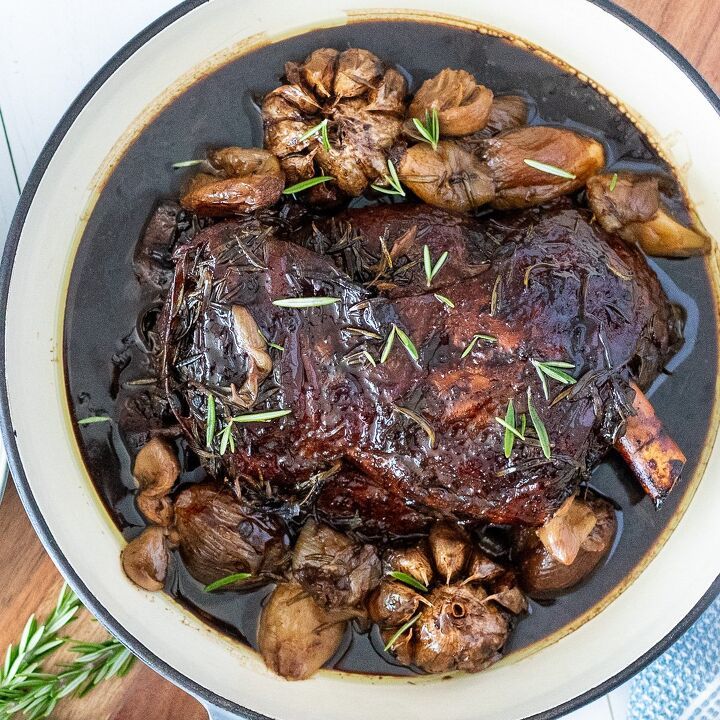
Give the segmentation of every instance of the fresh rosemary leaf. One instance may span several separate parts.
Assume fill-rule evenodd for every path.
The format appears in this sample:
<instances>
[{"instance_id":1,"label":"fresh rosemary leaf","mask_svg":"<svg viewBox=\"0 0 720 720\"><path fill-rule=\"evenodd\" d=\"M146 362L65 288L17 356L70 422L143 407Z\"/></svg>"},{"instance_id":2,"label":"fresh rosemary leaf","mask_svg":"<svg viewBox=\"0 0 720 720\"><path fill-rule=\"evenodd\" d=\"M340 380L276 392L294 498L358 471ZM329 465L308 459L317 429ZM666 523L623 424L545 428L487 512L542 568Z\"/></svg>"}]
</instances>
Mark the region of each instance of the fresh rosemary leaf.
<instances>
[{"instance_id":1,"label":"fresh rosemary leaf","mask_svg":"<svg viewBox=\"0 0 720 720\"><path fill-rule=\"evenodd\" d=\"M172 166L173 169L178 169L197 165L201 164L206 161L202 159L197 159L193 160L190 160L173 163Z\"/></svg>"},{"instance_id":2,"label":"fresh rosemary leaf","mask_svg":"<svg viewBox=\"0 0 720 720\"><path fill-rule=\"evenodd\" d=\"M232 437L232 420L226 424L220 434L220 441L219 452L222 457L225 453Z\"/></svg>"},{"instance_id":3,"label":"fresh rosemary leaf","mask_svg":"<svg viewBox=\"0 0 720 720\"><path fill-rule=\"evenodd\" d=\"M390 571L389 576L400 582L401 582L421 592L426 593L428 592L428 588L422 583L407 573L400 571Z\"/></svg>"},{"instance_id":4,"label":"fresh rosemary leaf","mask_svg":"<svg viewBox=\"0 0 720 720\"><path fill-rule=\"evenodd\" d=\"M534 428L537 435L544 455L547 459L551 459L551 449L548 434L546 428L532 402L531 391L528 386L527 392L528 410Z\"/></svg>"},{"instance_id":5,"label":"fresh rosemary leaf","mask_svg":"<svg viewBox=\"0 0 720 720\"><path fill-rule=\"evenodd\" d=\"M526 429L527 423L527 418L525 413L522 413L521 418L520 427L520 431L521 435L525 436Z\"/></svg>"},{"instance_id":6,"label":"fresh rosemary leaf","mask_svg":"<svg viewBox=\"0 0 720 720\"><path fill-rule=\"evenodd\" d=\"M548 174L568 179L576 179L576 175L556 166L530 159L524 159L524 163L537 170Z\"/></svg>"},{"instance_id":7,"label":"fresh rosemary leaf","mask_svg":"<svg viewBox=\"0 0 720 720\"><path fill-rule=\"evenodd\" d=\"M485 334L475 334L461 355L461 359L465 358L473 349L478 340L483 340L490 343L497 343L497 338L493 336Z\"/></svg>"},{"instance_id":8,"label":"fresh rosemary leaf","mask_svg":"<svg viewBox=\"0 0 720 720\"><path fill-rule=\"evenodd\" d=\"M554 379L566 385L571 385L576 383L576 379L560 368L566 368L570 369L576 367L571 363L560 361L539 361L531 358L531 362L535 369L541 381L545 398L549 401L549 390L547 381L547 377Z\"/></svg>"},{"instance_id":9,"label":"fresh rosemary leaf","mask_svg":"<svg viewBox=\"0 0 720 720\"><path fill-rule=\"evenodd\" d=\"M400 340L413 360L417 361L419 357L418 351L408 335L400 328L394 325L397 336Z\"/></svg>"},{"instance_id":10,"label":"fresh rosemary leaf","mask_svg":"<svg viewBox=\"0 0 720 720\"><path fill-rule=\"evenodd\" d=\"M358 335L370 338L376 340L381 340L382 336L375 332L367 330L363 328L348 326L350 327L343 328L343 331L354 335Z\"/></svg>"},{"instance_id":11,"label":"fresh rosemary leaf","mask_svg":"<svg viewBox=\"0 0 720 720\"><path fill-rule=\"evenodd\" d=\"M108 416L91 416L78 420L77 423L79 425L86 425L98 423L111 421L111 418Z\"/></svg>"},{"instance_id":12,"label":"fresh rosemary leaf","mask_svg":"<svg viewBox=\"0 0 720 720\"><path fill-rule=\"evenodd\" d=\"M253 576L252 573L244 572L240 572L223 577L205 586L204 591L208 593L235 583L244 581Z\"/></svg>"},{"instance_id":13,"label":"fresh rosemary leaf","mask_svg":"<svg viewBox=\"0 0 720 720\"><path fill-rule=\"evenodd\" d=\"M340 298L334 297L329 297L318 296L314 297L307 297L285 298L272 301L272 304L279 307L290 308L304 308L319 307L333 304L340 302Z\"/></svg>"},{"instance_id":14,"label":"fresh rosemary leaf","mask_svg":"<svg viewBox=\"0 0 720 720\"><path fill-rule=\"evenodd\" d=\"M421 427L428 437L430 446L432 449L435 445L436 435L434 430L427 420L420 414L407 408L393 404L393 410L409 418Z\"/></svg>"},{"instance_id":15,"label":"fresh rosemary leaf","mask_svg":"<svg viewBox=\"0 0 720 720\"><path fill-rule=\"evenodd\" d=\"M444 304L451 309L455 308L455 304L450 299L443 295L435 293L434 296L438 301Z\"/></svg>"},{"instance_id":16,"label":"fresh rosemary leaf","mask_svg":"<svg viewBox=\"0 0 720 720\"><path fill-rule=\"evenodd\" d=\"M293 195L323 183L334 180L334 177L322 175L324 176L317 176L290 186L283 190L283 194L288 195Z\"/></svg>"},{"instance_id":17,"label":"fresh rosemary leaf","mask_svg":"<svg viewBox=\"0 0 720 720\"><path fill-rule=\"evenodd\" d=\"M378 366L374 358L370 352L366 350L365 350L363 351L362 351L364 356L373 367L374 367Z\"/></svg>"},{"instance_id":18,"label":"fresh rosemary leaf","mask_svg":"<svg viewBox=\"0 0 720 720\"><path fill-rule=\"evenodd\" d=\"M215 433L216 425L216 403L214 394L209 394L207 402L206 436L206 445L209 449L212 445Z\"/></svg>"},{"instance_id":19,"label":"fresh rosemary leaf","mask_svg":"<svg viewBox=\"0 0 720 720\"><path fill-rule=\"evenodd\" d=\"M262 331L258 327L258 332L260 336L264 339L268 346L277 350L284 353L284 347L269 340Z\"/></svg>"},{"instance_id":20,"label":"fresh rosemary leaf","mask_svg":"<svg viewBox=\"0 0 720 720\"><path fill-rule=\"evenodd\" d=\"M525 438L513 424L511 424L504 419L496 416L494 419L507 431L519 439L524 440Z\"/></svg>"},{"instance_id":21,"label":"fresh rosemary leaf","mask_svg":"<svg viewBox=\"0 0 720 720\"><path fill-rule=\"evenodd\" d=\"M433 264L431 257L429 246L426 244L423 248L423 258L425 274L426 274L427 287L430 287L434 278L448 259L449 255L448 251L443 252L435 264Z\"/></svg>"},{"instance_id":22,"label":"fresh rosemary leaf","mask_svg":"<svg viewBox=\"0 0 720 720\"><path fill-rule=\"evenodd\" d=\"M400 627L393 635L389 640L385 646L384 649L386 652L392 649L395 644L401 636L411 628L419 619L422 614L418 613Z\"/></svg>"},{"instance_id":23,"label":"fresh rosemary leaf","mask_svg":"<svg viewBox=\"0 0 720 720\"><path fill-rule=\"evenodd\" d=\"M618 178L618 174L614 173L611 180L609 187L609 191L612 192L614 191L617 184Z\"/></svg>"},{"instance_id":24,"label":"fresh rosemary leaf","mask_svg":"<svg viewBox=\"0 0 720 720\"><path fill-rule=\"evenodd\" d=\"M329 140L327 126L328 128L328 119L326 118L318 124L311 128L298 139L302 142L313 136L317 135L325 150L329 152L331 148Z\"/></svg>"},{"instance_id":25,"label":"fresh rosemary leaf","mask_svg":"<svg viewBox=\"0 0 720 720\"><path fill-rule=\"evenodd\" d=\"M251 413L235 416L230 419L234 423L267 422L278 418L286 416L292 413L292 409L281 409L271 411Z\"/></svg>"},{"instance_id":26,"label":"fresh rosemary leaf","mask_svg":"<svg viewBox=\"0 0 720 720\"><path fill-rule=\"evenodd\" d=\"M384 175L383 178L384 185L372 184L371 188L379 192L391 195L405 196L406 194L401 184L393 162L388 159L387 164L389 174Z\"/></svg>"},{"instance_id":27,"label":"fresh rosemary leaf","mask_svg":"<svg viewBox=\"0 0 720 720\"><path fill-rule=\"evenodd\" d=\"M393 347L396 334L397 330L396 325L393 324L392 328L385 342L380 358L380 364L385 363Z\"/></svg>"},{"instance_id":28,"label":"fresh rosemary leaf","mask_svg":"<svg viewBox=\"0 0 720 720\"><path fill-rule=\"evenodd\" d=\"M515 412L512 397L508 402L505 418L505 422L508 427L505 428L504 439L504 454L507 459L511 457L516 436L513 432L509 430L510 426L515 428Z\"/></svg>"},{"instance_id":29,"label":"fresh rosemary leaf","mask_svg":"<svg viewBox=\"0 0 720 720\"><path fill-rule=\"evenodd\" d=\"M424 123L417 118L413 118L413 122L423 141L428 142L432 147L436 151L440 137L439 116L436 108L433 108L431 114L426 110Z\"/></svg>"}]
</instances>

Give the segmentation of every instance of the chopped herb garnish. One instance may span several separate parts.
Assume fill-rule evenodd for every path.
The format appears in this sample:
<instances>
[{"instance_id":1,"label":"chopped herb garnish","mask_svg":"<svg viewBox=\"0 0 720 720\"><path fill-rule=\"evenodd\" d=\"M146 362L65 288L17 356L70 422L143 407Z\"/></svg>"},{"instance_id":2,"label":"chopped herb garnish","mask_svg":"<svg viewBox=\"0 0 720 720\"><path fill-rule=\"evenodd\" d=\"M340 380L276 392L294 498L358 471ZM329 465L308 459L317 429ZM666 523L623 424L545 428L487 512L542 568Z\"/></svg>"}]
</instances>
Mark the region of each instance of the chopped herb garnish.
<instances>
[{"instance_id":1,"label":"chopped herb garnish","mask_svg":"<svg viewBox=\"0 0 720 720\"><path fill-rule=\"evenodd\" d=\"M303 191L315 186L335 179L331 176L322 176L317 176L288 187L283 190L283 194L288 195L295 194Z\"/></svg>"},{"instance_id":2,"label":"chopped herb garnish","mask_svg":"<svg viewBox=\"0 0 720 720\"><path fill-rule=\"evenodd\" d=\"M252 577L252 573L244 572L235 573L219 579L205 586L204 591L208 593L235 583L244 581Z\"/></svg>"},{"instance_id":3,"label":"chopped herb garnish","mask_svg":"<svg viewBox=\"0 0 720 720\"><path fill-rule=\"evenodd\" d=\"M450 299L443 295L435 293L434 296L438 301L444 304L450 308L455 308L455 304Z\"/></svg>"},{"instance_id":4,"label":"chopped herb garnish","mask_svg":"<svg viewBox=\"0 0 720 720\"><path fill-rule=\"evenodd\" d=\"M617 172L613 174L609 187L609 191L612 192L614 191L618 181L618 176Z\"/></svg>"},{"instance_id":5,"label":"chopped herb garnish","mask_svg":"<svg viewBox=\"0 0 720 720\"><path fill-rule=\"evenodd\" d=\"M407 417L412 420L422 428L428 437L430 447L433 448L435 444L436 435L434 429L422 415L414 411L404 407L398 406L393 404L393 410Z\"/></svg>"},{"instance_id":6,"label":"chopped herb garnish","mask_svg":"<svg viewBox=\"0 0 720 720\"><path fill-rule=\"evenodd\" d=\"M407 334L400 328L394 325L396 333L402 343L413 360L417 361L419 359L419 355L417 350L415 346Z\"/></svg>"},{"instance_id":7,"label":"chopped herb garnish","mask_svg":"<svg viewBox=\"0 0 720 720\"><path fill-rule=\"evenodd\" d=\"M556 166L530 159L524 159L524 163L537 170L548 174L568 179L576 179L576 175Z\"/></svg>"},{"instance_id":8,"label":"chopped herb garnish","mask_svg":"<svg viewBox=\"0 0 720 720\"><path fill-rule=\"evenodd\" d=\"M500 289L501 277L502 276L498 275L494 283L492 292L491 299L490 315L494 316L496 313L498 305Z\"/></svg>"},{"instance_id":9,"label":"chopped herb garnish","mask_svg":"<svg viewBox=\"0 0 720 720\"><path fill-rule=\"evenodd\" d=\"M271 411L250 413L232 417L231 422L243 423L258 422L268 422L272 420L286 416L292 413L292 409L281 409Z\"/></svg>"},{"instance_id":10,"label":"chopped herb garnish","mask_svg":"<svg viewBox=\"0 0 720 720\"><path fill-rule=\"evenodd\" d=\"M465 358L472 351L478 340L484 340L492 344L497 343L497 338L493 336L485 334L475 334L470 341L465 349L461 355L461 359Z\"/></svg>"},{"instance_id":11,"label":"chopped herb garnish","mask_svg":"<svg viewBox=\"0 0 720 720\"><path fill-rule=\"evenodd\" d=\"M394 342L397 330L396 326L393 324L392 328L385 342L380 358L380 363L385 363L392 349Z\"/></svg>"},{"instance_id":12,"label":"chopped herb garnish","mask_svg":"<svg viewBox=\"0 0 720 720\"><path fill-rule=\"evenodd\" d=\"M426 243L423 248L423 256L427 285L428 289L430 287L434 278L448 259L449 255L448 251L443 252L435 264L433 264L429 247Z\"/></svg>"},{"instance_id":13,"label":"chopped herb garnish","mask_svg":"<svg viewBox=\"0 0 720 720\"><path fill-rule=\"evenodd\" d=\"M525 440L525 438L515 426L504 419L496 416L494 419L508 432L509 432L516 437L521 440Z\"/></svg>"},{"instance_id":14,"label":"chopped herb garnish","mask_svg":"<svg viewBox=\"0 0 720 720\"><path fill-rule=\"evenodd\" d=\"M511 457L516 436L509 428L510 427L515 428L515 412L512 397L508 402L505 418L508 428L506 426L504 436L504 454L507 459Z\"/></svg>"},{"instance_id":15,"label":"chopped herb garnish","mask_svg":"<svg viewBox=\"0 0 720 720\"><path fill-rule=\"evenodd\" d=\"M178 169L197 165L201 164L206 161L202 159L196 159L194 160L190 160L173 163L172 166L173 169Z\"/></svg>"},{"instance_id":16,"label":"chopped herb garnish","mask_svg":"<svg viewBox=\"0 0 720 720\"><path fill-rule=\"evenodd\" d=\"M216 425L216 402L214 394L209 394L207 402L206 436L206 445L209 449L212 445L215 433Z\"/></svg>"},{"instance_id":17,"label":"chopped herb garnish","mask_svg":"<svg viewBox=\"0 0 720 720\"><path fill-rule=\"evenodd\" d=\"M329 297L318 296L314 297L285 298L272 301L272 304L279 307L290 308L307 308L324 306L333 304L340 302L340 298L334 297Z\"/></svg>"},{"instance_id":18,"label":"chopped herb garnish","mask_svg":"<svg viewBox=\"0 0 720 720\"><path fill-rule=\"evenodd\" d=\"M265 341L269 347L273 348L281 352L284 352L284 347L280 345L270 341L258 327L258 332Z\"/></svg>"},{"instance_id":19,"label":"chopped herb garnish","mask_svg":"<svg viewBox=\"0 0 720 720\"><path fill-rule=\"evenodd\" d=\"M387 165L389 174L385 174L382 179L385 185L372 184L371 188L379 192L391 195L405 196L406 194L401 184L393 162L388 158Z\"/></svg>"},{"instance_id":20,"label":"chopped herb garnish","mask_svg":"<svg viewBox=\"0 0 720 720\"><path fill-rule=\"evenodd\" d=\"M551 459L551 449L548 434L546 428L532 402L531 391L528 386L527 392L528 410L534 428L537 435L544 455L547 459Z\"/></svg>"},{"instance_id":21,"label":"chopped herb garnish","mask_svg":"<svg viewBox=\"0 0 720 720\"><path fill-rule=\"evenodd\" d=\"M423 141L427 142L432 146L433 150L437 150L440 137L439 116L436 108L432 108L432 112L425 111L425 119L424 123L417 118L413 118L413 122Z\"/></svg>"},{"instance_id":22,"label":"chopped herb garnish","mask_svg":"<svg viewBox=\"0 0 720 720\"><path fill-rule=\"evenodd\" d=\"M234 438L232 432L232 428L233 424L231 419L223 429L220 434L220 444L219 451L220 455L224 455L229 445L232 453L235 449Z\"/></svg>"},{"instance_id":23,"label":"chopped herb garnish","mask_svg":"<svg viewBox=\"0 0 720 720\"><path fill-rule=\"evenodd\" d=\"M400 627L392 636L387 643L384 648L385 651L391 650L400 637L412 627L419 619L422 614L418 613Z\"/></svg>"},{"instance_id":24,"label":"chopped herb garnish","mask_svg":"<svg viewBox=\"0 0 720 720\"><path fill-rule=\"evenodd\" d=\"M108 416L90 416L77 421L78 425L86 425L98 423L111 421L111 418Z\"/></svg>"},{"instance_id":25,"label":"chopped herb garnish","mask_svg":"<svg viewBox=\"0 0 720 720\"><path fill-rule=\"evenodd\" d=\"M407 585L421 592L426 593L428 592L428 587L407 573L400 571L392 571L387 574L394 579Z\"/></svg>"},{"instance_id":26,"label":"chopped herb garnish","mask_svg":"<svg viewBox=\"0 0 720 720\"><path fill-rule=\"evenodd\" d=\"M317 135L325 150L329 152L331 148L328 135L328 120L326 117L323 121L311 128L299 138L300 142L304 141L313 136Z\"/></svg>"},{"instance_id":27,"label":"chopped herb garnish","mask_svg":"<svg viewBox=\"0 0 720 720\"><path fill-rule=\"evenodd\" d=\"M549 393L547 377L553 378L565 385L572 385L576 383L576 379L560 368L570 369L575 368L574 364L561 361L540 361L531 359L531 363L535 368L542 384L543 390L546 400L549 400Z\"/></svg>"}]
</instances>

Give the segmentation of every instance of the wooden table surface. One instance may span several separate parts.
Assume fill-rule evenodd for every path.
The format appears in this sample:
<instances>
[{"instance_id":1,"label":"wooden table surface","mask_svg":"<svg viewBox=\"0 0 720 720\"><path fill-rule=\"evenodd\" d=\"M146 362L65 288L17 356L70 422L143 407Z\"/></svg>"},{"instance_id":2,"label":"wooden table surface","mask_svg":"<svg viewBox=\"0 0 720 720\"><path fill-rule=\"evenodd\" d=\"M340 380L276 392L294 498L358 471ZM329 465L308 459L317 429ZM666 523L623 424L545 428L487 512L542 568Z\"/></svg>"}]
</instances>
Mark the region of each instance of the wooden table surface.
<instances>
[{"instance_id":1,"label":"wooden table surface","mask_svg":"<svg viewBox=\"0 0 720 720\"><path fill-rule=\"evenodd\" d=\"M44 614L52 604L62 581L52 562L41 547L23 510L14 488L10 485L0 511L0 655L9 642L16 641L28 616L33 612ZM130 675L123 679L110 681L82 700L65 700L52 715L58 720L199 720L208 716L197 702L138 662ZM716 0L618 0L620 4L655 28L680 50L704 75L716 90L720 90L720 2ZM4 234L18 189L24 181L31 164L52 125L41 127L30 140L23 136L27 123L18 122L28 107L21 107L9 97L13 86L2 83L3 68L0 64L0 108L3 112L17 187L8 173L0 177L0 237ZM100 24L101 12L104 27L115 24L125 34L108 44L107 57L150 20L173 5L172 0L145 0L118 4L98 3L95 20ZM84 611L80 620L72 626L72 636L84 639L103 637L104 631ZM599 702L572 715L573 720L591 720L611 717L613 707ZM77 26L79 14L72 10L92 7L81 0L66 0L54 4L65 8L60 23ZM3 32L15 33L23 24L3 21L0 25L0 44L7 54L20 45L17 37L3 37ZM27 0L9 12L27 14L25 26L34 26L35 18L29 21L30 14L38 12L37 2ZM23 78L22 56L2 56L0 50L0 62L15 64L15 73ZM7 166L6 148L0 137L0 166ZM44 33L24 38L29 43L45 43ZM65 38L65 28L56 24L52 33ZM86 72L88 78L99 64ZM37 114L29 111L29 117L34 120ZM97 56L98 64L108 58Z\"/></svg>"}]
</instances>

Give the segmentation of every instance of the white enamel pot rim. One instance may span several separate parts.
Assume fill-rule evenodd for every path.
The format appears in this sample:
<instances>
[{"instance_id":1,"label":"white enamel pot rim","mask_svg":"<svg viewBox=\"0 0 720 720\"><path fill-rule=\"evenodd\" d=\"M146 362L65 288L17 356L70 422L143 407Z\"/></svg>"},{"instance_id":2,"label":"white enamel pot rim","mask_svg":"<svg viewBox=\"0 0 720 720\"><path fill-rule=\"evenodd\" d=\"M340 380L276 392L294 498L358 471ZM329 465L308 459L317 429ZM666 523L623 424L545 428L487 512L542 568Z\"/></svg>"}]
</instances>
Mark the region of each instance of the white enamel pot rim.
<instances>
[{"instance_id":1,"label":"white enamel pot rim","mask_svg":"<svg viewBox=\"0 0 720 720\"><path fill-rule=\"evenodd\" d=\"M201 66L211 55L266 30L272 37L339 22L346 10L384 12L382 0L323 0L304 5L299 23L279 0L187 0L134 38L96 75L66 113L41 154L24 189L8 238L1 268L0 418L12 472L28 513L48 552L91 611L147 664L206 703L218 717L276 718L280 720L388 717L398 720L440 716L455 719L515 720L555 718L599 696L637 672L683 633L720 590L720 526L713 513L720 507L720 490L709 475L720 476L720 448L709 448L705 475L676 530L641 574L601 612L555 644L473 676L460 676L449 682L380 681L324 672L304 683L288 683L270 674L253 654L213 632L165 596L137 591L123 576L117 561L122 540L94 495L70 431L60 347L64 295L79 227L96 193L99 173L130 126L183 74ZM635 110L657 133L663 147L681 173L704 225L720 238L720 191L715 180L720 160L720 100L691 65L651 29L607 0L442 0L394 0L393 9L442 13L491 26L536 43L590 76Z\"/></svg>"}]
</instances>

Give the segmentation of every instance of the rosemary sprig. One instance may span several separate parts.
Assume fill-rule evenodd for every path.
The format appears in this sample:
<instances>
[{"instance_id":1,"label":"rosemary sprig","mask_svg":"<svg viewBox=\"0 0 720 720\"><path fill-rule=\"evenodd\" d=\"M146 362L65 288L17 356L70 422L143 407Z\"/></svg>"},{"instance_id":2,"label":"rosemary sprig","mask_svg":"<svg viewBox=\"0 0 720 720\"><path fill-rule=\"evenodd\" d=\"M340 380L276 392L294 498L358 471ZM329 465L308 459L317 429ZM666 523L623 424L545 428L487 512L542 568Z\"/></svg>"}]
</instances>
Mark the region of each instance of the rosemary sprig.
<instances>
[{"instance_id":1,"label":"rosemary sprig","mask_svg":"<svg viewBox=\"0 0 720 720\"><path fill-rule=\"evenodd\" d=\"M492 344L497 343L497 338L493 336L485 334L475 334L470 341L461 355L461 360L471 353L476 344L479 340L483 340Z\"/></svg>"},{"instance_id":2,"label":"rosemary sprig","mask_svg":"<svg viewBox=\"0 0 720 720\"><path fill-rule=\"evenodd\" d=\"M434 278L448 259L449 255L448 251L444 251L440 256L436 263L433 264L429 247L426 243L423 248L423 257L425 274L426 274L427 287L430 287Z\"/></svg>"},{"instance_id":3,"label":"rosemary sprig","mask_svg":"<svg viewBox=\"0 0 720 720\"><path fill-rule=\"evenodd\" d=\"M382 179L385 185L372 184L371 188L379 192L390 195L394 195L405 196L406 194L400 182L394 163L388 158L387 165L389 174L385 174Z\"/></svg>"},{"instance_id":4,"label":"rosemary sprig","mask_svg":"<svg viewBox=\"0 0 720 720\"><path fill-rule=\"evenodd\" d=\"M437 300L445 305L452 309L456 308L454 302L445 296L440 294L435 293L434 296Z\"/></svg>"},{"instance_id":5,"label":"rosemary sprig","mask_svg":"<svg viewBox=\"0 0 720 720\"><path fill-rule=\"evenodd\" d=\"M215 434L216 424L216 403L214 394L209 394L207 402L206 436L206 447L211 448Z\"/></svg>"},{"instance_id":6,"label":"rosemary sprig","mask_svg":"<svg viewBox=\"0 0 720 720\"><path fill-rule=\"evenodd\" d=\"M619 173L615 172L612 177L609 187L609 191L612 192L614 191L618 181L618 174Z\"/></svg>"},{"instance_id":7,"label":"rosemary sprig","mask_svg":"<svg viewBox=\"0 0 720 720\"><path fill-rule=\"evenodd\" d=\"M340 302L340 298L334 297L317 296L315 297L307 297L285 298L272 301L273 305L286 308L304 308L319 307L334 304Z\"/></svg>"},{"instance_id":8,"label":"rosemary sprig","mask_svg":"<svg viewBox=\"0 0 720 720\"><path fill-rule=\"evenodd\" d=\"M35 617L31 616L16 647L10 646L7 651L5 663L0 673L0 720L9 720L20 713L28 720L38 720L49 716L62 698L72 695L83 696L105 679L126 674L134 663L134 657L122 644L112 638L100 643L74 643L72 650L79 655L72 663L63 666L58 673L43 672L41 665L43 659L67 642L68 638L58 636L58 631L74 619L81 604L74 592L64 585L59 594L56 607L43 625L38 627Z\"/></svg>"},{"instance_id":9,"label":"rosemary sprig","mask_svg":"<svg viewBox=\"0 0 720 720\"><path fill-rule=\"evenodd\" d=\"M325 150L329 152L331 148L328 135L328 119L326 118L318 124L311 128L298 139L302 142L313 136L318 136L318 138Z\"/></svg>"},{"instance_id":10,"label":"rosemary sprig","mask_svg":"<svg viewBox=\"0 0 720 720\"><path fill-rule=\"evenodd\" d=\"M190 160L173 163L172 166L173 169L179 169L193 166L201 164L206 161L203 159L193 159L195 160Z\"/></svg>"},{"instance_id":11,"label":"rosemary sprig","mask_svg":"<svg viewBox=\"0 0 720 720\"><path fill-rule=\"evenodd\" d=\"M430 448L435 446L436 435L434 430L427 420L420 414L407 408L393 404L392 407L394 411L410 419L421 427L428 437Z\"/></svg>"},{"instance_id":12,"label":"rosemary sprig","mask_svg":"<svg viewBox=\"0 0 720 720\"><path fill-rule=\"evenodd\" d=\"M539 361L531 358L531 363L535 368L538 375L541 381L545 398L549 401L549 391L547 379L549 377L558 381L565 385L572 385L577 382L575 378L562 370L562 368L571 369L575 367L574 364L562 361Z\"/></svg>"},{"instance_id":13,"label":"rosemary sprig","mask_svg":"<svg viewBox=\"0 0 720 720\"><path fill-rule=\"evenodd\" d=\"M531 391L528 386L527 393L528 410L534 428L541 446L544 455L547 459L551 459L551 449L548 434L544 424L532 402Z\"/></svg>"},{"instance_id":14,"label":"rosemary sprig","mask_svg":"<svg viewBox=\"0 0 720 720\"><path fill-rule=\"evenodd\" d=\"M77 425L86 425L99 423L104 422L108 422L112 419L108 416L91 416L89 417L83 418L77 421Z\"/></svg>"},{"instance_id":15,"label":"rosemary sprig","mask_svg":"<svg viewBox=\"0 0 720 720\"><path fill-rule=\"evenodd\" d=\"M524 441L525 437L516 427L505 419L496 416L494 419L508 432L519 439Z\"/></svg>"},{"instance_id":16,"label":"rosemary sprig","mask_svg":"<svg viewBox=\"0 0 720 720\"><path fill-rule=\"evenodd\" d=\"M418 613L401 626L392 636L384 647L384 649L386 652L392 649L395 644L401 636L411 628L419 619L422 614Z\"/></svg>"},{"instance_id":17,"label":"rosemary sprig","mask_svg":"<svg viewBox=\"0 0 720 720\"><path fill-rule=\"evenodd\" d=\"M235 423L265 423L288 415L292 413L291 409L275 410L251 413L230 417L219 436L220 440L219 453L222 457L227 450L229 445L231 452L235 452L235 443L232 428Z\"/></svg>"},{"instance_id":18,"label":"rosemary sprig","mask_svg":"<svg viewBox=\"0 0 720 720\"><path fill-rule=\"evenodd\" d=\"M324 176L317 176L290 186L283 190L283 194L288 195L293 195L315 186L335 179L333 176Z\"/></svg>"},{"instance_id":19,"label":"rosemary sprig","mask_svg":"<svg viewBox=\"0 0 720 720\"><path fill-rule=\"evenodd\" d=\"M244 581L252 577L252 573L244 572L234 573L219 579L209 584L204 587L204 592L209 593L221 588L235 583Z\"/></svg>"},{"instance_id":20,"label":"rosemary sprig","mask_svg":"<svg viewBox=\"0 0 720 720\"><path fill-rule=\"evenodd\" d=\"M437 150L440 137L439 116L436 108L432 108L432 112L425 111L425 119L424 123L417 118L413 118L413 122L418 132L421 136L423 141L427 142L432 146L433 150Z\"/></svg>"},{"instance_id":21,"label":"rosemary sprig","mask_svg":"<svg viewBox=\"0 0 720 720\"><path fill-rule=\"evenodd\" d=\"M539 171L552 175L567 179L576 179L576 175L568 171L550 164L545 163L530 159L524 159L525 164Z\"/></svg>"},{"instance_id":22,"label":"rosemary sprig","mask_svg":"<svg viewBox=\"0 0 720 720\"><path fill-rule=\"evenodd\" d=\"M400 571L392 571L387 574L392 578L417 590L424 593L428 593L428 587L407 573Z\"/></svg>"}]
</instances>

